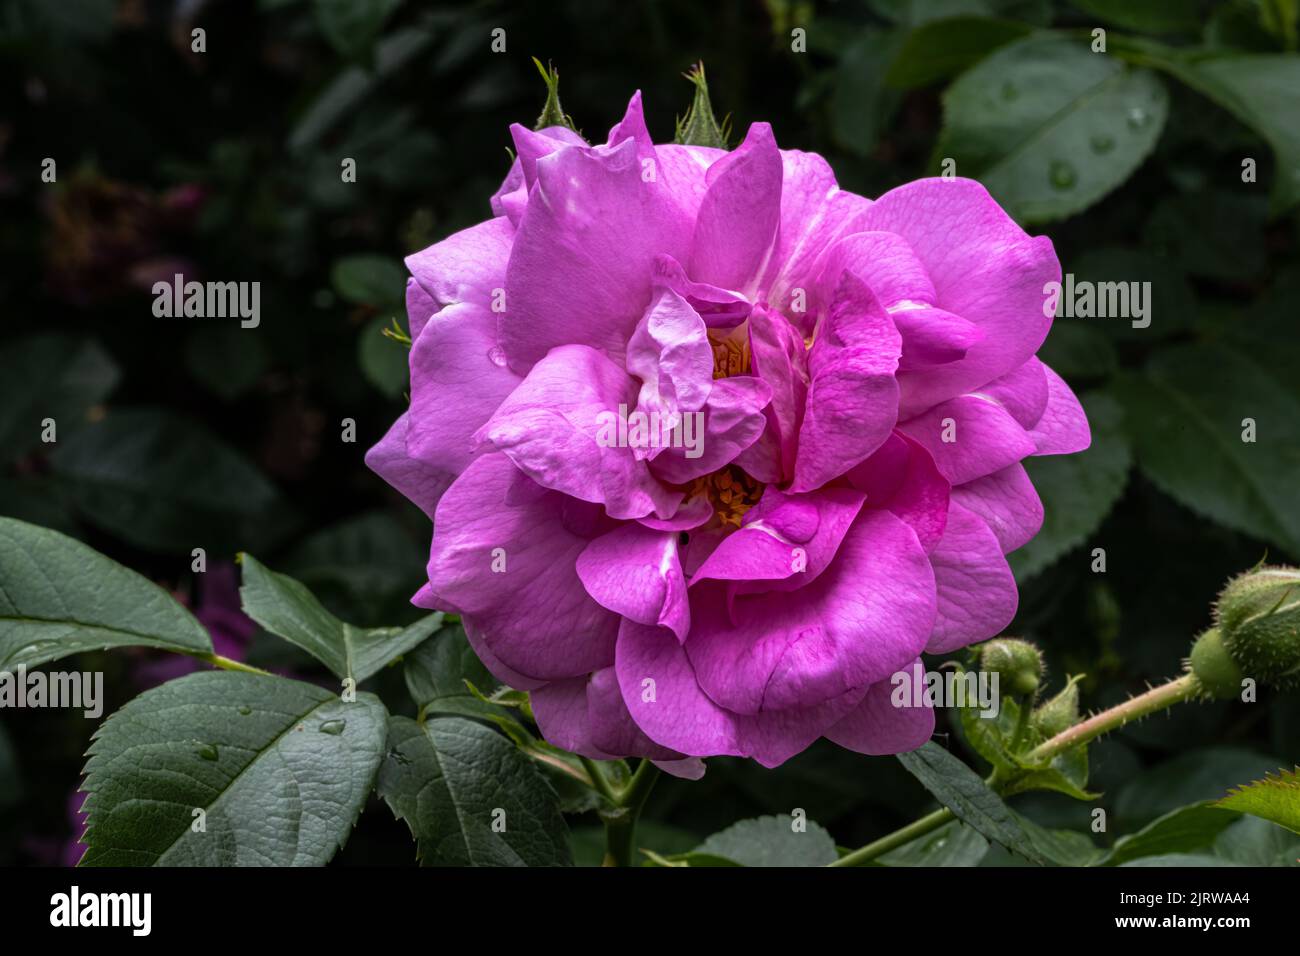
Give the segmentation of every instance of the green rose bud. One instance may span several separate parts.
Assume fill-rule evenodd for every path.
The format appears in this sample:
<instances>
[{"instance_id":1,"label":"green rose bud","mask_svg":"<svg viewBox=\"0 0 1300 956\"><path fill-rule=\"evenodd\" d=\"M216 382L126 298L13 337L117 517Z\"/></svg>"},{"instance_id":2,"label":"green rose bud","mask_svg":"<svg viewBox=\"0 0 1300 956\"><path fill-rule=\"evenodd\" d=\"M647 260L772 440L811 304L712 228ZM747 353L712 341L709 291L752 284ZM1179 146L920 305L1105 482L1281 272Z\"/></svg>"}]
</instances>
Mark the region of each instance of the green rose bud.
<instances>
[{"instance_id":1,"label":"green rose bud","mask_svg":"<svg viewBox=\"0 0 1300 956\"><path fill-rule=\"evenodd\" d=\"M537 131L556 126L562 126L576 132L576 128L571 117L563 111L558 95L559 71L550 65L544 66L535 56L533 60L547 87L547 96L543 109L536 122L533 130Z\"/></svg>"},{"instance_id":2,"label":"green rose bud","mask_svg":"<svg viewBox=\"0 0 1300 956\"><path fill-rule=\"evenodd\" d=\"M1044 672L1044 666L1041 652L1031 643L1017 638L1002 638L983 644L980 650L979 662L981 670L998 673L1001 693L1017 696L1031 696L1036 694Z\"/></svg>"},{"instance_id":3,"label":"green rose bud","mask_svg":"<svg viewBox=\"0 0 1300 956\"><path fill-rule=\"evenodd\" d=\"M1300 688L1300 570L1288 567L1260 567L1231 580L1221 594L1215 609L1216 622L1228 655L1241 669L1244 675L1283 689Z\"/></svg>"},{"instance_id":4,"label":"green rose bud","mask_svg":"<svg viewBox=\"0 0 1300 956\"><path fill-rule=\"evenodd\" d=\"M710 100L703 64L698 62L685 76L696 88L693 101L684 118L678 118L675 141L679 144L727 149L730 130L729 118L718 124Z\"/></svg>"},{"instance_id":5,"label":"green rose bud","mask_svg":"<svg viewBox=\"0 0 1300 956\"><path fill-rule=\"evenodd\" d=\"M1063 690L1034 710L1031 716L1031 725L1045 740L1053 737L1074 725L1079 720L1079 694L1078 683L1081 677L1075 676L1070 678Z\"/></svg>"},{"instance_id":6,"label":"green rose bud","mask_svg":"<svg viewBox=\"0 0 1300 956\"><path fill-rule=\"evenodd\" d=\"M1211 628L1198 637L1192 648L1189 661L1189 669L1195 677L1201 692L1206 696L1222 699L1234 699L1241 693L1242 670L1230 655L1224 643L1221 631L1217 628Z\"/></svg>"}]
</instances>

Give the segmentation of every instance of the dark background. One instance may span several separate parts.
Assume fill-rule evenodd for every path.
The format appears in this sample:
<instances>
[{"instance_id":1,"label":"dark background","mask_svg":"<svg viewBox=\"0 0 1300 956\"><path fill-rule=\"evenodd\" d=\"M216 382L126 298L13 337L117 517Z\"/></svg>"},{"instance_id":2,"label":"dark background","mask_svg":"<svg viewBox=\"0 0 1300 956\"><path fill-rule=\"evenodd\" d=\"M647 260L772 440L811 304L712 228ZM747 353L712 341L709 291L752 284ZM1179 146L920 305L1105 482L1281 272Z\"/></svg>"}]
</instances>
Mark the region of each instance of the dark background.
<instances>
[{"instance_id":1,"label":"dark background","mask_svg":"<svg viewBox=\"0 0 1300 956\"><path fill-rule=\"evenodd\" d=\"M1266 3L1132 3L1134 11L1180 9L1179 16L1127 24L1095 15L1108 2L770 2L326 3L292 0L179 3L144 0L2 0L0 21L0 513L64 531L176 591L247 660L310 677L314 666L237 620L231 559L241 549L305 581L342 617L360 625L400 624L416 616L406 601L420 583L430 529L421 515L364 468L361 457L404 407L405 349L380 331L402 315L403 256L489 215L488 199L509 167L509 123L533 124L545 95L532 55L559 67L563 106L590 140L601 141L639 87L653 136L668 141L692 94L681 73L703 59L718 115L730 112L737 141L752 120L771 121L781 146L822 152L846 187L871 196L936 169L950 77L987 53L973 27L954 61L941 46L907 47L919 28L953 17L1086 32L1101 21L1117 36L1157 35L1174 49L1277 53L1295 50L1295 21ZM1224 579L1260 561L1297 558L1300 403L1293 292L1299 290L1296 215L1267 201L1277 162L1258 133L1187 86L1166 78L1170 108L1154 150L1095 205L1027 228L1052 236L1066 272L1154 283L1154 327L1136 332L1124 322L1059 319L1043 354L1086 398L1098 441L1070 464L1035 462L1033 473L1049 513L1043 535L1013 560L1022 587L1021 613L1011 629L1045 648L1052 688L1082 672L1085 705L1102 708L1176 671ZM1189 705L1118 734L1093 748L1093 783L1116 822L1106 842L1168 810L1300 760L1300 705L1264 690L1259 703ZM821 743L773 773L741 760L713 760L702 783L663 782L651 802L642 842L671 853L740 818L801 807L848 846L914 818L927 798L893 758L864 758ZM0 716L0 864L74 860L72 798L93 724L72 713L28 711ZM154 318L150 286L177 271L189 278L261 282L261 323ZM385 807L373 802L337 863L412 863L413 844ZM109 712L163 676L154 654L88 655L80 666L105 671ZM1045 825L1085 828L1089 806L1038 794L1014 805ZM890 65L943 63L931 82L885 82ZM384 673L374 683L394 711L411 711L399 677ZM572 820L579 855L590 860L597 824L591 815ZM189 566L192 548L205 548L212 580L201 588ZM1261 420L1258 443L1235 448L1243 415ZM1259 183L1241 182L1241 156L1259 159ZM791 54L791 27L807 28L808 52ZM358 182L340 183L340 158L357 159ZM56 418L58 442L42 444L39 421ZM1092 547L1106 547L1107 573L1092 573ZM489 51L493 28L507 30L507 53ZM206 30L206 53L190 51L192 27ZM57 160L57 183L41 182L43 158ZM1278 119L1300 141L1300 109ZM343 419L356 421L356 442L341 441Z\"/></svg>"}]
</instances>

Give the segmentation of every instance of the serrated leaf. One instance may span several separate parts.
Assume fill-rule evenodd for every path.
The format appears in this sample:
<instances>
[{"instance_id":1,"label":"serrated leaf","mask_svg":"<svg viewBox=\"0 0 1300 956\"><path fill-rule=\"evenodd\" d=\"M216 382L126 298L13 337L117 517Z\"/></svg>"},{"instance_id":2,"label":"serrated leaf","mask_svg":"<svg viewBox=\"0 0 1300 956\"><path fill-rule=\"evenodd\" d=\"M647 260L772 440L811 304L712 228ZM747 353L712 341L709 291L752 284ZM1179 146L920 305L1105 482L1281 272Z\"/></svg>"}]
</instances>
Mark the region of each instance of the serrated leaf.
<instances>
[{"instance_id":1,"label":"serrated leaf","mask_svg":"<svg viewBox=\"0 0 1300 956\"><path fill-rule=\"evenodd\" d=\"M475 695L466 683L479 688L496 687L497 681L475 655L460 624L445 628L422 643L405 658L404 673L407 688L416 704L427 714L448 714L493 719L506 713L505 709L494 705Z\"/></svg>"},{"instance_id":2,"label":"serrated leaf","mask_svg":"<svg viewBox=\"0 0 1300 956\"><path fill-rule=\"evenodd\" d=\"M131 646L143 646L195 653L213 653L210 637L194 617L162 588L79 542L60 533L8 518L0 518L0 671L31 667L87 650Z\"/></svg>"},{"instance_id":3,"label":"serrated leaf","mask_svg":"<svg viewBox=\"0 0 1300 956\"><path fill-rule=\"evenodd\" d=\"M1300 499L1295 492L1295 476L1300 473L1300 402L1263 368L1233 350L1221 345L1189 345L1161 352L1148 363L1145 376L1125 376L1114 392L1124 405L1126 422L1143 473L1165 492L1193 510L1227 526L1277 544L1293 555L1300 555ZM1243 442L1243 419L1256 420L1257 442Z\"/></svg>"},{"instance_id":4,"label":"serrated leaf","mask_svg":"<svg viewBox=\"0 0 1300 956\"><path fill-rule=\"evenodd\" d=\"M360 628L342 621L325 609L306 587L291 577L274 572L245 552L240 558L243 571L240 593L243 611L265 629L307 651L341 679L352 677L358 684L418 645L441 626L444 615L440 612L429 615L406 627Z\"/></svg>"},{"instance_id":5,"label":"serrated leaf","mask_svg":"<svg viewBox=\"0 0 1300 956\"><path fill-rule=\"evenodd\" d=\"M1090 866L1098 862L1105 854L1104 850L1096 846L1087 835L1068 830L1048 830L1028 818L1012 811L1015 817L1029 840L1046 859L1059 866Z\"/></svg>"},{"instance_id":6,"label":"serrated leaf","mask_svg":"<svg viewBox=\"0 0 1300 956\"><path fill-rule=\"evenodd\" d=\"M1050 222L1082 211L1123 183L1151 152L1164 125L1168 107L1166 90L1160 78L1149 70L1132 68L1112 57L1092 53L1086 45L1061 36L1032 36L997 50L955 81L944 96L944 124L936 156L955 159L958 175L977 177L1012 215L1023 222Z\"/></svg>"},{"instance_id":7,"label":"serrated leaf","mask_svg":"<svg viewBox=\"0 0 1300 956\"><path fill-rule=\"evenodd\" d=\"M1237 814L1220 809L1207 802L1203 802L1180 808L1162 816L1135 833L1121 837L1100 864L1114 866L1144 857L1193 852L1210 847L1222 831L1239 819Z\"/></svg>"},{"instance_id":8,"label":"serrated leaf","mask_svg":"<svg viewBox=\"0 0 1300 956\"><path fill-rule=\"evenodd\" d=\"M1250 814L1300 834L1300 774L1295 769L1279 771L1277 776L1268 775L1261 779L1235 789L1217 802L1215 806Z\"/></svg>"},{"instance_id":9,"label":"serrated leaf","mask_svg":"<svg viewBox=\"0 0 1300 956\"><path fill-rule=\"evenodd\" d=\"M928 742L917 750L897 755L898 759L939 802L950 809L957 818L965 822L989 839L1039 864L1046 863L1046 859L1032 843L1001 798L988 787L983 780L961 761L933 742Z\"/></svg>"},{"instance_id":10,"label":"serrated leaf","mask_svg":"<svg viewBox=\"0 0 1300 956\"><path fill-rule=\"evenodd\" d=\"M114 410L104 419L59 442L51 456L51 467L79 511L95 524L140 547L155 551L188 553L195 546L232 551L258 534L264 539L283 511L277 489L241 455L199 424L159 409Z\"/></svg>"},{"instance_id":11,"label":"serrated leaf","mask_svg":"<svg viewBox=\"0 0 1300 956\"><path fill-rule=\"evenodd\" d=\"M794 867L823 866L835 861L838 857L833 840L828 832L814 822L805 820L803 832L795 831L793 816L772 815L741 821L709 837L685 857L718 858L736 865L750 867ZM695 863L694 865L726 865L718 863Z\"/></svg>"},{"instance_id":12,"label":"serrated leaf","mask_svg":"<svg viewBox=\"0 0 1300 956\"><path fill-rule=\"evenodd\" d=\"M460 866L562 866L571 864L568 835L554 792L526 756L501 735L473 721L447 715L419 722L401 717L389 718L389 752L379 772L378 791L398 818L406 822L417 842L418 858L423 865Z\"/></svg>"},{"instance_id":13,"label":"serrated leaf","mask_svg":"<svg viewBox=\"0 0 1300 956\"><path fill-rule=\"evenodd\" d=\"M362 693L349 704L322 688L282 678L231 672L205 672L186 676L145 692L108 718L95 735L85 773L86 851L80 865L117 866L285 866L324 865L344 843L368 795L384 752L385 708L375 696Z\"/></svg>"},{"instance_id":14,"label":"serrated leaf","mask_svg":"<svg viewBox=\"0 0 1300 956\"><path fill-rule=\"evenodd\" d=\"M952 821L939 828L877 858L879 863L888 866L964 867L976 867L988 852L989 843L979 832L959 821Z\"/></svg>"}]
</instances>

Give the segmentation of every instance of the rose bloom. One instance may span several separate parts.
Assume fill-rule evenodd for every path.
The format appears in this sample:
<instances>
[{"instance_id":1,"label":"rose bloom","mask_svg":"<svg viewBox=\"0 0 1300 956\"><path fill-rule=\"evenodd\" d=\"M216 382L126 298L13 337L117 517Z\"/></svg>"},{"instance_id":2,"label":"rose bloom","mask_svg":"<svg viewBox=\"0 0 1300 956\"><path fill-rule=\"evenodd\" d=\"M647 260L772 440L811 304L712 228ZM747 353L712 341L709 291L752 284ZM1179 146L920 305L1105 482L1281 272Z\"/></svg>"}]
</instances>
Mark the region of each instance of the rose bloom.
<instances>
[{"instance_id":1,"label":"rose bloom","mask_svg":"<svg viewBox=\"0 0 1300 956\"><path fill-rule=\"evenodd\" d=\"M869 200L839 189L828 163L813 153L779 150L769 125L756 122L735 151L652 143L637 94L604 145L590 146L567 128L511 129L518 158L492 201L493 217L409 257L411 403L366 461L434 520L427 584L413 599L418 606L458 612L475 651L502 682L529 692L540 730L551 743L588 757L645 756L684 776L703 772L699 757L738 754L775 767L822 737L864 754L916 749L934 732L930 707L891 705L891 677L927 653L944 653L996 635L1016 613L1018 591L1004 555L1034 536L1044 513L1021 460L1081 450L1090 443L1086 417L1066 384L1034 356L1050 328L1043 287L1061 276L1050 240L1026 235L974 180L926 178ZM684 440L626 440L650 414Z\"/></svg>"}]
</instances>

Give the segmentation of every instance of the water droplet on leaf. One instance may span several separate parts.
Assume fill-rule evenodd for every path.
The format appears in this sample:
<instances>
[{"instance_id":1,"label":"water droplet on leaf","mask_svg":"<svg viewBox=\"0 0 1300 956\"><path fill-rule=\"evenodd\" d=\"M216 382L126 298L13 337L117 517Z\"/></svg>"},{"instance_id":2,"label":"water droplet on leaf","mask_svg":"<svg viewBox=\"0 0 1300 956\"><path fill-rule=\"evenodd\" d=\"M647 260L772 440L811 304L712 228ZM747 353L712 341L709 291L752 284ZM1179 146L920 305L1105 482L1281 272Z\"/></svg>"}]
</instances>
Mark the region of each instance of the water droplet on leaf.
<instances>
[{"instance_id":1,"label":"water droplet on leaf","mask_svg":"<svg viewBox=\"0 0 1300 956\"><path fill-rule=\"evenodd\" d=\"M321 732L332 735L338 735L342 733L345 728L346 722L342 719L332 719L321 723L318 729Z\"/></svg>"},{"instance_id":2,"label":"water droplet on leaf","mask_svg":"<svg viewBox=\"0 0 1300 956\"><path fill-rule=\"evenodd\" d=\"M1074 167L1066 161L1057 160L1052 162L1049 171L1049 175L1052 186L1058 189L1069 189L1075 184L1077 177Z\"/></svg>"},{"instance_id":3,"label":"water droplet on leaf","mask_svg":"<svg viewBox=\"0 0 1300 956\"><path fill-rule=\"evenodd\" d=\"M196 750L197 755L206 760L211 761L218 761L218 751L216 746L211 744L202 744Z\"/></svg>"}]
</instances>

